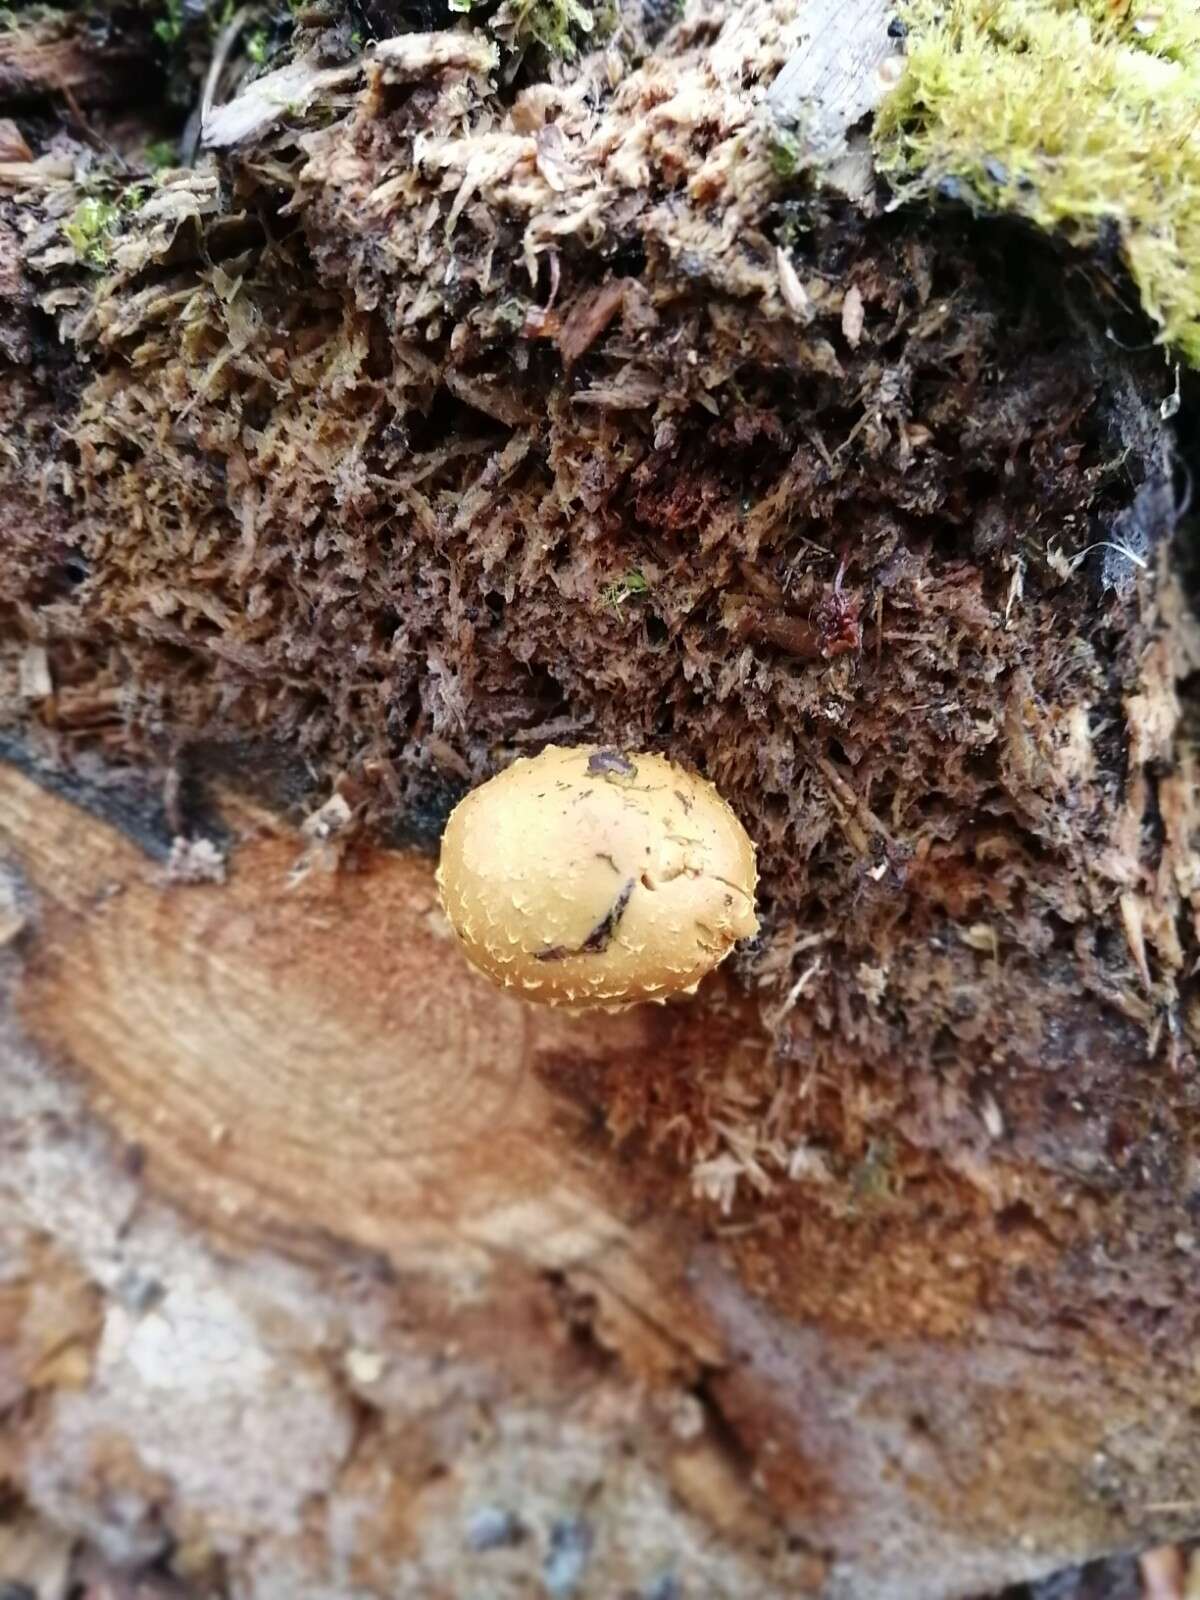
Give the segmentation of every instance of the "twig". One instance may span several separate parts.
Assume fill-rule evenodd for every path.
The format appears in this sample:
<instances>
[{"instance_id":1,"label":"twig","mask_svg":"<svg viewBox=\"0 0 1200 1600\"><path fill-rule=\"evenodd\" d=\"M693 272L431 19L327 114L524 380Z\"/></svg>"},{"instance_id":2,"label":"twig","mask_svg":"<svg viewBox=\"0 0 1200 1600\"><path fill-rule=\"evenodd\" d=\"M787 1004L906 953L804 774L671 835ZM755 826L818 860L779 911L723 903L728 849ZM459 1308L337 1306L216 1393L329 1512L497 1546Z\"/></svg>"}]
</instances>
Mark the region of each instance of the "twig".
<instances>
[{"instance_id":1,"label":"twig","mask_svg":"<svg viewBox=\"0 0 1200 1600\"><path fill-rule=\"evenodd\" d=\"M198 118L189 119L195 124L194 136L189 125L188 143L192 146L181 151L186 166L193 163L196 149L204 127L208 122L215 100L220 78L239 37L251 15L253 7L244 4L234 13L217 38L203 88Z\"/></svg>"},{"instance_id":2,"label":"twig","mask_svg":"<svg viewBox=\"0 0 1200 1600\"><path fill-rule=\"evenodd\" d=\"M70 85L64 81L61 85L61 91L73 121L86 140L95 148L109 155L124 173L129 173L129 166L116 148L93 129L87 121Z\"/></svg>"}]
</instances>

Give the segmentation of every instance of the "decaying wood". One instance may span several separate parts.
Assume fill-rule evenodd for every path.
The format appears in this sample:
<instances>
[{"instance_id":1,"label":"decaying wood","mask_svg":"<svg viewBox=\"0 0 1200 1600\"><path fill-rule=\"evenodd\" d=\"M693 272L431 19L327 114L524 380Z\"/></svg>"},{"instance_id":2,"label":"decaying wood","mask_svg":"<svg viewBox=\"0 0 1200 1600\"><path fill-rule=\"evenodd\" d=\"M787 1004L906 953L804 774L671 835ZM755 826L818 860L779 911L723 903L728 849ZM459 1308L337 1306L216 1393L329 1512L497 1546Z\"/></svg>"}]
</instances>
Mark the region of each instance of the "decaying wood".
<instances>
[{"instance_id":1,"label":"decaying wood","mask_svg":"<svg viewBox=\"0 0 1200 1600\"><path fill-rule=\"evenodd\" d=\"M1200 911L1195 735L1200 654L1162 362L1114 341L1053 249L960 219L879 212L861 128L898 47L879 6L697 0L669 27L627 2L613 34L569 63L499 56L484 15L359 43L337 6L302 8L288 58L253 69L238 12L196 82L199 164L152 183L77 116L45 133L58 88L25 74L0 175L0 709L6 729L0 780L0 1488L103 1560L226 1600L466 1597L940 1600L1185 1534L1200 1525L1196 1264ZM664 749L715 778L758 841L764 933L696 1003L583 1021L521 1008L464 967L435 906L430 853L454 796L523 750L579 739ZM818 172L860 203L814 190Z\"/></svg>"},{"instance_id":2,"label":"decaying wood","mask_svg":"<svg viewBox=\"0 0 1200 1600\"><path fill-rule=\"evenodd\" d=\"M305 841L265 812L228 800L229 881L181 885L114 828L7 768L0 777L0 845L25 923L8 938L3 1138L5 1470L41 1510L127 1559L150 1559L178 1540L195 1574L231 1563L247 1596L463 1593L482 1582L493 1595L537 1593L565 1540L583 1549L580 1594L648 1593L670 1573L687 1594L927 1595L934 1549L941 1593L963 1593L1063 1564L1078 1553L1177 1530L1195 1479L1189 1352L1166 1356L1110 1321L1060 1323L1060 1308L989 1310L984 1285L997 1269L992 1208L972 1196L1007 1192L1004 1259L1009 1274L1109 1272L1084 1263L1085 1216L1049 1212L1039 1179L994 1149L939 1192L938 1213L865 1191L857 1215L747 1228L690 1214L683 1176L668 1159L610 1148L587 1085L622 1057L659 1078L692 1069L702 1048L690 1007L575 1020L520 1007L470 972L447 940L426 860L376 851L353 872L297 871ZM707 1049L735 1054L746 1022L711 997ZM794 1247L812 1225L828 1234L823 1248Z\"/></svg>"},{"instance_id":3,"label":"decaying wood","mask_svg":"<svg viewBox=\"0 0 1200 1600\"><path fill-rule=\"evenodd\" d=\"M31 1593L38 1600L69 1600L72 1588L72 1541L69 1536L25 1511L10 1509L0 1522L0 1593L10 1593L13 1600L26 1600ZM0 1312L0 1327L5 1326Z\"/></svg>"},{"instance_id":4,"label":"decaying wood","mask_svg":"<svg viewBox=\"0 0 1200 1600\"><path fill-rule=\"evenodd\" d=\"M767 97L769 109L782 126L795 131L806 149L811 149L822 163L846 152L848 131L872 112L898 77L902 62L902 47L895 8L883 0L821 0L804 8L802 39L774 81Z\"/></svg>"},{"instance_id":5,"label":"decaying wood","mask_svg":"<svg viewBox=\"0 0 1200 1600\"><path fill-rule=\"evenodd\" d=\"M89 38L82 19L69 18L62 22L43 18L33 25L23 24L17 16L11 29L0 33L0 100L7 105L18 106L56 95L89 106L126 106L145 90L146 35L116 41L105 49Z\"/></svg>"}]
</instances>

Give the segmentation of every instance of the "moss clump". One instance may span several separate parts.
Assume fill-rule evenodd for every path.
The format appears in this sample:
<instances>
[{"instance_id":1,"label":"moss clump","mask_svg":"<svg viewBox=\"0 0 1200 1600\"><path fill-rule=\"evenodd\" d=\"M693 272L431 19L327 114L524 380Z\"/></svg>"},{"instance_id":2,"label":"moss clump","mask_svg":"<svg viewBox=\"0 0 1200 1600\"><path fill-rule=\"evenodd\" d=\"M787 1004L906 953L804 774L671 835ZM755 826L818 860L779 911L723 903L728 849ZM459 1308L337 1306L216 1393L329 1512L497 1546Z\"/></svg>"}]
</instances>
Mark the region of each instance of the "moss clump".
<instances>
[{"instance_id":1,"label":"moss clump","mask_svg":"<svg viewBox=\"0 0 1200 1600\"><path fill-rule=\"evenodd\" d=\"M88 196L79 203L63 230L68 241L82 262L99 269L106 266L110 253L111 239L120 215L118 206L110 200L96 196Z\"/></svg>"},{"instance_id":2,"label":"moss clump","mask_svg":"<svg viewBox=\"0 0 1200 1600\"><path fill-rule=\"evenodd\" d=\"M785 179L793 177L800 169L803 164L803 149L798 136L781 129L770 148L770 160L772 169L776 176Z\"/></svg>"},{"instance_id":3,"label":"moss clump","mask_svg":"<svg viewBox=\"0 0 1200 1600\"><path fill-rule=\"evenodd\" d=\"M144 153L144 164L149 171L156 173L168 170L179 165L180 159L178 141L171 139L154 140L146 146Z\"/></svg>"},{"instance_id":4,"label":"moss clump","mask_svg":"<svg viewBox=\"0 0 1200 1600\"><path fill-rule=\"evenodd\" d=\"M539 46L549 56L571 58L577 53L579 36L588 36L608 19L597 14L604 8L579 0L505 0L488 22L491 29L510 50L519 52ZM451 9L467 14L482 9L481 0L450 0Z\"/></svg>"},{"instance_id":5,"label":"moss clump","mask_svg":"<svg viewBox=\"0 0 1200 1600\"><path fill-rule=\"evenodd\" d=\"M912 0L903 13L909 27L908 64L902 81L880 110L875 139L883 167L897 179L901 193L946 191L1014 212L1083 246L1110 238L1113 228L1145 309L1192 366L1200 363L1200 12L1193 0Z\"/></svg>"},{"instance_id":6,"label":"moss clump","mask_svg":"<svg viewBox=\"0 0 1200 1600\"><path fill-rule=\"evenodd\" d=\"M154 35L161 43L170 46L176 43L183 34L185 22L182 0L151 0L150 9L159 12L153 24Z\"/></svg>"},{"instance_id":7,"label":"moss clump","mask_svg":"<svg viewBox=\"0 0 1200 1600\"><path fill-rule=\"evenodd\" d=\"M153 191L153 185L145 182L135 182L111 193L99 192L84 195L62 228L63 234L81 262L94 269L103 271L110 265L113 243L125 223L141 206ZM150 146L146 152L149 165L151 150ZM101 178L100 182L105 183L112 180Z\"/></svg>"},{"instance_id":8,"label":"moss clump","mask_svg":"<svg viewBox=\"0 0 1200 1600\"><path fill-rule=\"evenodd\" d=\"M641 570L633 570L606 586L602 595L602 604L613 610L617 610L629 600L646 594L651 586Z\"/></svg>"}]
</instances>

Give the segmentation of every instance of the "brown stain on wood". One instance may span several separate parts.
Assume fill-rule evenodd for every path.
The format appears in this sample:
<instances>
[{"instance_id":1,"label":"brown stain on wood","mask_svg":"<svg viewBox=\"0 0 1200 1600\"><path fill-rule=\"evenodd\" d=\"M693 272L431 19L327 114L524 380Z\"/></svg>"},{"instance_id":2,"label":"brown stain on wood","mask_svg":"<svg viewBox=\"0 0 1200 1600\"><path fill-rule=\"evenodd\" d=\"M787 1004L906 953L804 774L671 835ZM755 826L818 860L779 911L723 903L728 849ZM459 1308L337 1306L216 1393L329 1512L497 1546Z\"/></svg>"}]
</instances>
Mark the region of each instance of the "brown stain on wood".
<instances>
[{"instance_id":1,"label":"brown stain on wood","mask_svg":"<svg viewBox=\"0 0 1200 1600\"><path fill-rule=\"evenodd\" d=\"M81 1078L94 1109L128 1146L150 1191L163 1193L222 1242L315 1258L336 1240L400 1261L436 1257L465 1269L567 1272L578 1291L592 1296L593 1334L649 1375L661 1376L681 1358L720 1361L720 1342L708 1338L682 1280L704 1210L689 1203L685 1177L669 1153L634 1139L621 1152L596 1120L601 1107L620 1125L622 1103L644 1087L664 1101L658 1119L689 1115L688 1082L763 1051L748 1009L723 990L717 1008L647 1007L583 1018L531 1007L496 989L461 959L437 904L431 861L411 853L372 851L357 871L293 873L304 841L273 817L227 799L229 822L240 835L226 884L173 884L123 836L9 769L0 774L0 841L19 858L43 902L17 1004L29 1038ZM1049 1266L1057 1250L1045 1237L1019 1249L989 1228L990 1204L962 1177L921 1155L919 1186L838 1216L800 1187L779 1183L749 1232L712 1216L726 1256L752 1291L793 1320L851 1332L879 1327L948 1339L969 1338L995 1282L1024 1261Z\"/></svg>"},{"instance_id":2,"label":"brown stain on wood","mask_svg":"<svg viewBox=\"0 0 1200 1600\"><path fill-rule=\"evenodd\" d=\"M4 1277L0 1284L0 1412L6 1412L31 1390L84 1387L90 1377L94 1347L99 1334L102 1315L99 1292L49 1240L34 1236L19 1250L14 1239L5 1241Z\"/></svg>"},{"instance_id":3,"label":"brown stain on wood","mask_svg":"<svg viewBox=\"0 0 1200 1600\"><path fill-rule=\"evenodd\" d=\"M240 835L226 884L173 884L123 836L10 769L0 771L0 848L17 859L40 904L16 1005L30 1041L78 1077L94 1110L134 1154L144 1186L165 1196L228 1248L266 1245L305 1259L321 1259L334 1240L395 1260L439 1262L444 1273L515 1268L575 1275L624 1328L633 1360L653 1370L719 1353L694 1317L680 1336L682 1249L670 1220L646 1221L636 1184L562 1129L570 1109L536 1071L538 1060L567 1050L578 1057L645 1050L652 1038L638 1012L585 1020L535 1012L495 989L459 957L437 903L431 861L418 855L377 851L355 872L293 873L304 842L283 824L242 811L229 818Z\"/></svg>"},{"instance_id":4,"label":"brown stain on wood","mask_svg":"<svg viewBox=\"0 0 1200 1600\"><path fill-rule=\"evenodd\" d=\"M294 873L304 840L276 819L229 800L226 818L236 837L226 884L176 885L118 831L0 766L0 853L18 863L30 895L15 1002L30 1042L79 1081L93 1110L132 1154L140 1183L196 1220L220 1247L240 1253L263 1246L311 1261L349 1245L380 1254L404 1277L405 1324L496 1364L496 1382L522 1395L586 1395L586 1361L545 1358L573 1328L601 1372L612 1357L653 1392L701 1386L706 1405L699 1436L677 1448L645 1432L679 1498L725 1537L759 1545L781 1526L859 1539L862 1484L875 1480L905 1417L875 1419L872 1396L905 1359L904 1343L926 1352L907 1385L943 1436L930 1462L916 1453L873 1490L881 1518L901 1514L933 1529L985 1522L980 1502L1014 1505L1006 1485L1021 1462L1050 1458L1057 1474L1051 1500L1021 1490L1022 1525L1062 1519L1062 1495L1097 1447L1111 1386L1078 1377L1080 1418L1026 1439L1011 1397L1012 1364L989 1367L986 1297L1002 1253L983 1248L969 1272L946 1246L960 1229L963 1249L987 1239L989 1206L963 1203L943 1230L907 1190L836 1224L797 1187L771 1203L775 1225L723 1235L705 1256L699 1219L681 1217L669 1158L633 1145L622 1156L588 1117L600 1089L634 1069L667 1074L695 1056L698 1029L732 1052L705 1012L650 1009L580 1020L528 1009L494 990L461 961L439 918L428 859L383 851L365 857L362 871ZM975 1470L981 1435L954 1382L943 1396L929 1375L948 1356L966 1394L983 1393L1007 1420L995 1451ZM419 1460L380 1514L403 1540ZM473 1275L488 1282L476 1312L463 1314L454 1289ZM1030 1264L1056 1252L1040 1231L1015 1253ZM719 1261L729 1287L716 1297L712 1274ZM959 1487L948 1500L940 1487L949 1470ZM855 1326L871 1339L855 1356Z\"/></svg>"}]
</instances>

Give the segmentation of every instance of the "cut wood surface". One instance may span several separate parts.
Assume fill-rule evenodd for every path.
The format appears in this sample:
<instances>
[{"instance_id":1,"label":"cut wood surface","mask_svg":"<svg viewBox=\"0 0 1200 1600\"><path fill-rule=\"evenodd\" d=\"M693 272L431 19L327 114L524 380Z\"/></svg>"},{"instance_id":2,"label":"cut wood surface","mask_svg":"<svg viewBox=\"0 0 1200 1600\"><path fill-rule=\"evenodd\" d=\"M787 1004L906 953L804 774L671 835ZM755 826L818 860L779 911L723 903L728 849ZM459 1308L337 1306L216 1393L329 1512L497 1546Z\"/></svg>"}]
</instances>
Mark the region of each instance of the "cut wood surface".
<instances>
[{"instance_id":1,"label":"cut wood surface","mask_svg":"<svg viewBox=\"0 0 1200 1600\"><path fill-rule=\"evenodd\" d=\"M1182 488L1190 403L1103 251L1088 258L933 199L896 209L872 162L868 113L900 70L890 9L869 0L626 0L564 57L512 39L512 8L387 0L237 10L212 32L196 6L89 4L30 16L0 46L0 494L0 1486L0 1516L117 1566L220 1600L947 1600L1200 1531L1200 1088L1200 803L1195 775L1200 646ZM526 1008L468 970L437 910L430 850L463 792L552 741L661 752L713 781L757 844L761 928L691 1002L584 1019Z\"/></svg>"},{"instance_id":2,"label":"cut wood surface","mask_svg":"<svg viewBox=\"0 0 1200 1600\"><path fill-rule=\"evenodd\" d=\"M578 1023L498 993L459 957L440 909L427 858L380 852L365 873L292 872L301 856L294 834L241 818L249 832L227 885L171 884L165 871L84 813L22 786L6 796L4 826L44 897L47 959L32 963L17 1009L28 1035L54 1058L81 1064L89 1096L125 1145L144 1153L146 1182L206 1222L223 1243L290 1243L298 1253L321 1253L322 1232L366 1249L416 1256L494 1251L538 1268L561 1269L625 1258L613 1277L668 1326L673 1285L638 1267L633 1227L655 1242L662 1231L597 1155L553 1136L556 1123L583 1120L537 1076L536 1065L558 1053L646 1052L648 1067L668 1042L671 1022L643 1011Z\"/></svg>"},{"instance_id":3,"label":"cut wood surface","mask_svg":"<svg viewBox=\"0 0 1200 1600\"><path fill-rule=\"evenodd\" d=\"M1031 1308L1025 1325L977 1300L942 1338L917 1333L979 1293L990 1211L955 1219L956 1245L918 1249L910 1219L868 1206L847 1224L697 1209L668 1156L615 1147L587 1094L590 1076L634 1053L650 1075L692 1071L699 1052L695 1007L649 1008L584 1020L522 1007L471 973L446 935L427 858L378 850L355 871L329 871L287 824L237 798L223 800L230 847L226 882L182 883L108 823L8 766L0 774L9 1018L4 1042L0 1227L7 1263L0 1295L0 1397L8 1407L0 1470L50 1517L132 1560L167 1548L204 1582L225 1570L240 1596L619 1594L908 1596L968 1593L1185 1526L1195 1491L1197 1378L1190 1351L1164 1361L1113 1321L1083 1328ZM854 1284L789 1247L788 1231L823 1225L874 1303L859 1305ZM703 1013L708 1050L761 1049L720 990ZM1006 1225L1013 1257L1033 1262L1056 1251L1050 1230L1015 1213ZM1079 1254L1073 1270L1102 1279L1109 1267ZM823 1300L805 1306L809 1274L825 1279Z\"/></svg>"}]
</instances>

